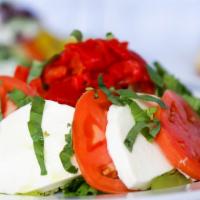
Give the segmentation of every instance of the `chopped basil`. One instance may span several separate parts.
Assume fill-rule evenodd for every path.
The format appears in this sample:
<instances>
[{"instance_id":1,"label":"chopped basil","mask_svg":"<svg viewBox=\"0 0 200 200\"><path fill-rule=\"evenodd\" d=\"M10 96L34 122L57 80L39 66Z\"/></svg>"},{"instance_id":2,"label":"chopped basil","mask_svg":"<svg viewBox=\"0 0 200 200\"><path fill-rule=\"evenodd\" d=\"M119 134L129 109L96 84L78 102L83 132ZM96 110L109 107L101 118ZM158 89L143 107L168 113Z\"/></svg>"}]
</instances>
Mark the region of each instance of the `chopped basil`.
<instances>
[{"instance_id":1,"label":"chopped basil","mask_svg":"<svg viewBox=\"0 0 200 200\"><path fill-rule=\"evenodd\" d=\"M175 170L171 170L171 171L164 174L155 178L152 180L150 188L153 190L157 189L161 189L173 187L184 185L189 183L192 182L188 179L182 174L179 171Z\"/></svg>"},{"instance_id":2,"label":"chopped basil","mask_svg":"<svg viewBox=\"0 0 200 200\"><path fill-rule=\"evenodd\" d=\"M106 38L109 40L114 38L114 34L112 32L108 32L107 34L106 32Z\"/></svg>"},{"instance_id":3,"label":"chopped basil","mask_svg":"<svg viewBox=\"0 0 200 200\"><path fill-rule=\"evenodd\" d=\"M70 35L76 38L77 41L80 42L83 40L83 35L81 31L79 30L76 30L72 31L72 33Z\"/></svg>"},{"instance_id":4,"label":"chopped basil","mask_svg":"<svg viewBox=\"0 0 200 200\"><path fill-rule=\"evenodd\" d=\"M160 123L158 119L154 118L154 113L155 113L157 109L155 107L149 108L146 110L141 109L137 103L133 101L129 105L130 108L134 119L135 120L135 124L131 129L127 135L124 141L124 143L128 150L131 152L136 139L138 135L138 134L142 133L143 136L150 142L154 139L159 132L160 130Z\"/></svg>"},{"instance_id":5,"label":"chopped basil","mask_svg":"<svg viewBox=\"0 0 200 200\"><path fill-rule=\"evenodd\" d=\"M122 97L120 98L131 99L137 99L150 102L154 102L160 105L160 107L165 109L167 108L163 101L162 101L158 98L154 96L150 95L148 95L138 94L131 90L127 89L122 89L115 91Z\"/></svg>"},{"instance_id":6,"label":"chopped basil","mask_svg":"<svg viewBox=\"0 0 200 200\"><path fill-rule=\"evenodd\" d=\"M34 79L39 77L42 73L43 69L45 65L44 63L37 61L33 61L30 71L29 75L27 80L29 84L33 79Z\"/></svg>"},{"instance_id":7,"label":"chopped basil","mask_svg":"<svg viewBox=\"0 0 200 200\"><path fill-rule=\"evenodd\" d=\"M41 171L41 175L47 175L47 172L45 164L44 151L44 139L43 132L41 126L43 113L45 104L45 100L38 96L34 97L33 97L31 109L30 113L30 117L28 123L28 127L33 143L35 154Z\"/></svg>"},{"instance_id":8,"label":"chopped basil","mask_svg":"<svg viewBox=\"0 0 200 200\"><path fill-rule=\"evenodd\" d=\"M114 104L117 105L125 105L119 98L119 96L113 95L113 93L112 89L108 89L105 85L103 81L103 79L102 75L99 75L98 78L98 83L99 87L107 96L107 97L109 100L110 101Z\"/></svg>"},{"instance_id":9,"label":"chopped basil","mask_svg":"<svg viewBox=\"0 0 200 200\"><path fill-rule=\"evenodd\" d=\"M116 90L113 88L108 89L103 82L103 77L100 75L98 78L98 84L100 89L106 94L108 98L113 104L118 105L125 105L127 104L134 99L141 99L139 100L154 102L158 104L163 108L167 108L163 101L162 101L158 98L151 95L147 95L139 94L136 93L132 90L126 89L122 89Z\"/></svg>"},{"instance_id":10,"label":"chopped basil","mask_svg":"<svg viewBox=\"0 0 200 200\"><path fill-rule=\"evenodd\" d=\"M153 119L155 112L156 114L157 108L158 107L151 107L147 109L146 108L146 112L149 118L152 119Z\"/></svg>"},{"instance_id":11,"label":"chopped basil","mask_svg":"<svg viewBox=\"0 0 200 200\"><path fill-rule=\"evenodd\" d=\"M16 89L12 90L9 94L9 97L15 104L18 108L23 106L31 102L32 98L32 97L26 95L23 91Z\"/></svg>"},{"instance_id":12,"label":"chopped basil","mask_svg":"<svg viewBox=\"0 0 200 200\"><path fill-rule=\"evenodd\" d=\"M60 159L65 170L68 172L75 174L78 172L78 169L72 164L71 159L74 153L72 145L72 141L71 128L70 129L70 133L66 135L65 136L65 140L67 144L64 147L60 154Z\"/></svg>"},{"instance_id":13,"label":"chopped basil","mask_svg":"<svg viewBox=\"0 0 200 200\"><path fill-rule=\"evenodd\" d=\"M142 122L136 122L135 124L128 133L128 136L127 134L125 141L124 139L124 143L127 148L130 152L132 152L133 146L138 135L146 126L146 123Z\"/></svg>"},{"instance_id":14,"label":"chopped basil","mask_svg":"<svg viewBox=\"0 0 200 200\"><path fill-rule=\"evenodd\" d=\"M128 89L124 89L116 90L113 88L108 89L103 82L103 78L104 77L100 76L98 78L98 82L99 86L103 92L107 95L107 97L113 104L121 106L125 105L129 105L130 108L134 119L135 120L135 124L131 129L127 135L124 141L125 146L126 146L129 151L132 151L132 149L138 134L142 133L142 134L149 142L153 141L153 140L159 132L160 130L160 124L159 120L154 117L154 115L157 109L155 107L149 108L145 110L141 109L139 105L137 104L135 100L138 100L154 102L158 104L164 109L168 108L167 107L159 98L149 95L138 94Z\"/></svg>"},{"instance_id":15,"label":"chopped basil","mask_svg":"<svg viewBox=\"0 0 200 200\"><path fill-rule=\"evenodd\" d=\"M84 196L93 195L102 194L102 193L88 185L82 176L79 176L75 178L68 181L65 185L62 190L64 194L65 197L71 197L80 196Z\"/></svg>"},{"instance_id":16,"label":"chopped basil","mask_svg":"<svg viewBox=\"0 0 200 200\"><path fill-rule=\"evenodd\" d=\"M132 115L134 116L134 120L137 122L145 122L149 121L149 116L148 118L147 112L146 112L134 101L132 101L129 105L129 106L131 110Z\"/></svg>"}]
</instances>

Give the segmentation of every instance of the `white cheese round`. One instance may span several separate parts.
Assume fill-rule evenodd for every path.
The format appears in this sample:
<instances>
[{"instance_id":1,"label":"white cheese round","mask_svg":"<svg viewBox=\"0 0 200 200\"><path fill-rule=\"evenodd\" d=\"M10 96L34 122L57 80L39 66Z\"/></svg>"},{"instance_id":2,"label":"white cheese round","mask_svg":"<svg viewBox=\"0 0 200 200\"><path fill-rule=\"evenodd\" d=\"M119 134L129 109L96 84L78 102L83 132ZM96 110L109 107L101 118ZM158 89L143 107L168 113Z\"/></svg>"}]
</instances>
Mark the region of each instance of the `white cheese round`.
<instances>
[{"instance_id":1,"label":"white cheese round","mask_svg":"<svg viewBox=\"0 0 200 200\"><path fill-rule=\"evenodd\" d=\"M159 147L155 142L151 143L147 141L142 134L138 135L134 144L132 152L129 152L125 145L124 146L124 141L129 131L135 123L134 119L128 106L118 106L112 105L109 109L107 116L108 123L107 125L106 132L107 148L117 170L119 177L128 189L147 189L152 179L164 173L169 171L173 168L161 151ZM141 107L145 108L144 104L138 102Z\"/></svg>"},{"instance_id":2,"label":"white cheese round","mask_svg":"<svg viewBox=\"0 0 200 200\"><path fill-rule=\"evenodd\" d=\"M66 143L65 140L65 136L69 131L68 123L72 122L74 112L74 108L66 105L62 105L52 101L45 101L42 123L42 129L44 133L44 142L45 162L48 174L45 176L40 176L40 169L33 147L33 143L28 128L27 123L29 120L31 105L29 104L13 112L0 123L0 193L14 194L17 193L25 193L33 191L38 191L45 192L56 188L62 185L68 179L76 176L65 171L62 165L59 155Z\"/></svg>"}]
</instances>

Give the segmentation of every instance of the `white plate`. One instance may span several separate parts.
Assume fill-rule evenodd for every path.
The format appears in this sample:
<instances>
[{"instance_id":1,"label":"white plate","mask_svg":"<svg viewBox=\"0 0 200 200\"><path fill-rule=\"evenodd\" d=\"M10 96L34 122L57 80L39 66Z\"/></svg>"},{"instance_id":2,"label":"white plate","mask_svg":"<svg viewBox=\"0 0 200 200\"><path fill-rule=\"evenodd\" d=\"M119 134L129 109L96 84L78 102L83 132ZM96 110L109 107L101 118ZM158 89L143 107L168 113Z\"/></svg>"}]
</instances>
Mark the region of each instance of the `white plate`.
<instances>
[{"instance_id":1,"label":"white plate","mask_svg":"<svg viewBox=\"0 0 200 200\"><path fill-rule=\"evenodd\" d=\"M169 71L173 73L188 85L192 89L199 93L200 89L200 78L196 75L194 66L197 56L200 52L200 0L167 0L163 1L159 0L105 0L97 1L93 0L58 0L54 1L44 0L13 0L21 3L38 11L41 18L46 27L56 34L64 36L70 33L72 29L77 28L81 30L87 37L92 36L103 37L105 33L111 31L119 38L130 42L130 47L141 54L148 62L159 60ZM190 186L152 192L147 192L129 193L125 195L117 196L113 195L105 196L99 196L98 199L141 199L154 200L159 199L166 200L179 199L181 200L200 199L200 188L199 183L195 183ZM26 200L38 200L45 199L49 200L58 199L65 199L60 195L49 197L39 198L35 197L7 196L2 195L0 199Z\"/></svg>"}]
</instances>

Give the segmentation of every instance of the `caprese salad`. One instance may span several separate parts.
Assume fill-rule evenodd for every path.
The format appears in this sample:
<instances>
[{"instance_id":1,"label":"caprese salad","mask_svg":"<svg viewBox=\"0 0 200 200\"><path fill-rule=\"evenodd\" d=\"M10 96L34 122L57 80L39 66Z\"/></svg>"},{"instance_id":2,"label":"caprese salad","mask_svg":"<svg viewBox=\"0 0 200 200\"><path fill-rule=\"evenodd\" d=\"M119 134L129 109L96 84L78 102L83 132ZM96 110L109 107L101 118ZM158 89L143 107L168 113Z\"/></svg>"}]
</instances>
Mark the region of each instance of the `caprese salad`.
<instances>
[{"instance_id":1,"label":"caprese salad","mask_svg":"<svg viewBox=\"0 0 200 200\"><path fill-rule=\"evenodd\" d=\"M34 61L31 66L17 66L14 76L0 76L0 115L1 119L0 126L0 193L8 194L41 195L53 194L58 191L63 191L66 196L82 196L109 193L113 194L173 187L186 184L200 180L200 99L196 98L182 83L169 73L156 61L153 66L148 65L140 55L128 49L128 43L117 40L112 34L108 33L106 39L93 39L83 40L81 31L74 31L70 39L73 43L68 42L62 52L45 62Z\"/></svg>"}]
</instances>

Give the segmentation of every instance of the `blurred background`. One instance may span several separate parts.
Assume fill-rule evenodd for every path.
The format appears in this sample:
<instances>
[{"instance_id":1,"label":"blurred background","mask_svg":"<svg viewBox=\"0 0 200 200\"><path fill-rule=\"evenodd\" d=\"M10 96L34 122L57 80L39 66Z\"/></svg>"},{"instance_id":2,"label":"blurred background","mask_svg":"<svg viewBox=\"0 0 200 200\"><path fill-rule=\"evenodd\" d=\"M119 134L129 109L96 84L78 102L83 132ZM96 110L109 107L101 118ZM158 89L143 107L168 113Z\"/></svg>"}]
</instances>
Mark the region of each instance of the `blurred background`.
<instances>
[{"instance_id":1,"label":"blurred background","mask_svg":"<svg viewBox=\"0 0 200 200\"><path fill-rule=\"evenodd\" d=\"M104 37L107 32L111 32L121 40L129 40L130 48L142 55L148 62L158 60L168 69L184 82L191 88L200 88L200 78L198 74L198 60L200 56L200 0L194 0L129 0L56 0L52 1L46 0L10 0L9 3L17 6L17 9L24 9L30 12L23 15L29 16L30 23L28 23L22 28L26 36L37 37L38 29L42 30L43 37L50 37L45 43L57 43L56 48L59 50L63 44L63 42L73 29L80 29L85 37ZM12 39L4 35L9 35L8 30L5 31L5 23L1 18L0 33L0 42L6 41L11 44ZM7 67L6 69L1 67L0 73L12 73L12 68ZM49 54L44 56L48 56L56 49L53 49ZM20 34L17 35L20 41ZM0 15L2 19L2 15L2 9Z\"/></svg>"}]
</instances>

